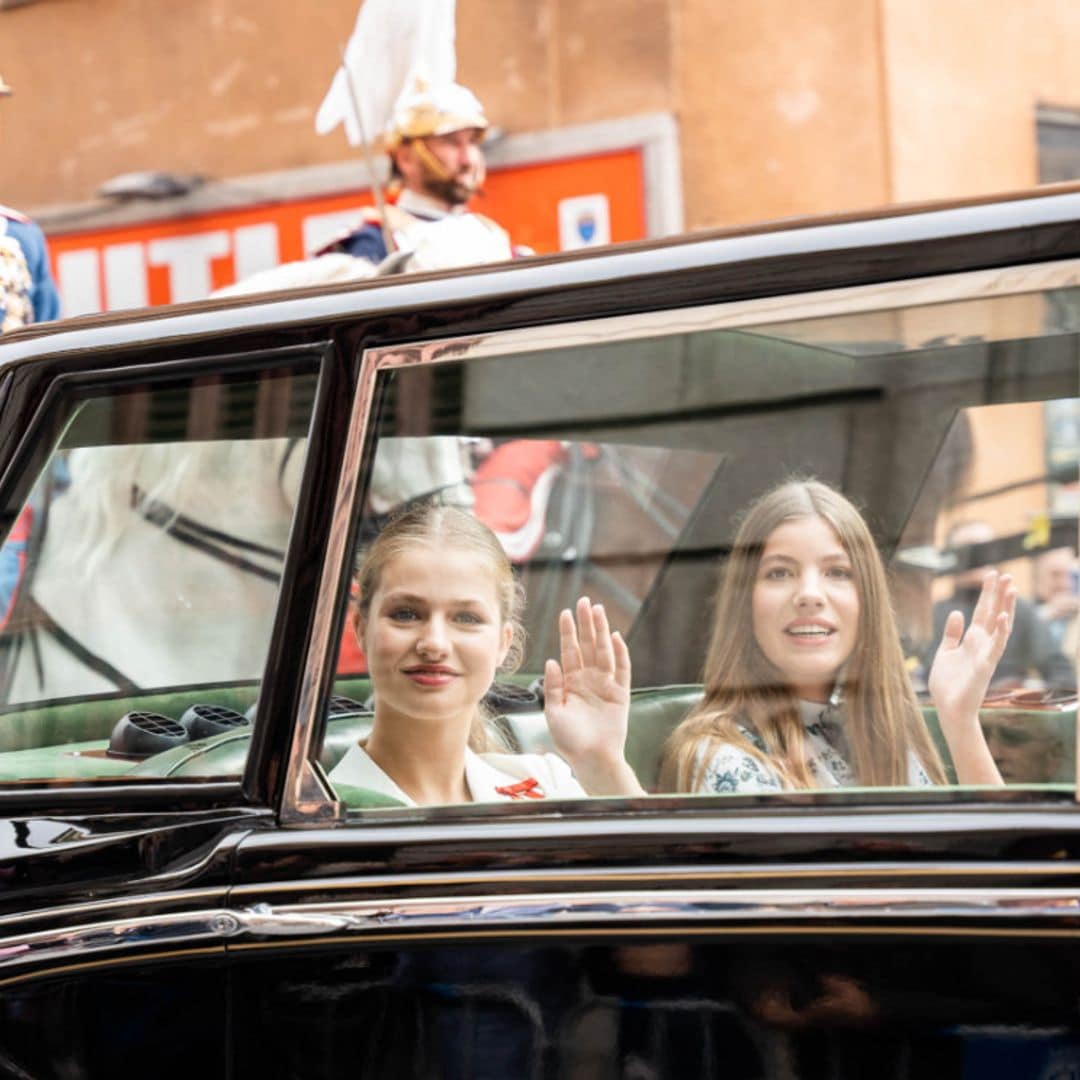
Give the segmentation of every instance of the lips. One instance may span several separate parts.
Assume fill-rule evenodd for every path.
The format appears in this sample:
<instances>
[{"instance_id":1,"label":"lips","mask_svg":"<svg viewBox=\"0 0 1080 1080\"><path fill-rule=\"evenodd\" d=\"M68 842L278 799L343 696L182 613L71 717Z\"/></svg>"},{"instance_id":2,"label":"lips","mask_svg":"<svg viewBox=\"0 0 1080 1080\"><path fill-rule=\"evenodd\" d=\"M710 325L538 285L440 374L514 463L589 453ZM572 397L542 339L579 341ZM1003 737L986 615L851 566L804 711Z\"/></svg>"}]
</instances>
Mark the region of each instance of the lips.
<instances>
[{"instance_id":1,"label":"lips","mask_svg":"<svg viewBox=\"0 0 1080 1080\"><path fill-rule=\"evenodd\" d=\"M454 669L441 665L418 665L404 670L404 674L416 684L425 687L438 687L445 686L458 676Z\"/></svg>"},{"instance_id":2,"label":"lips","mask_svg":"<svg viewBox=\"0 0 1080 1080\"><path fill-rule=\"evenodd\" d=\"M783 633L795 643L808 646L822 643L832 638L837 632L835 627L828 623L816 620L798 620L785 627Z\"/></svg>"}]
</instances>

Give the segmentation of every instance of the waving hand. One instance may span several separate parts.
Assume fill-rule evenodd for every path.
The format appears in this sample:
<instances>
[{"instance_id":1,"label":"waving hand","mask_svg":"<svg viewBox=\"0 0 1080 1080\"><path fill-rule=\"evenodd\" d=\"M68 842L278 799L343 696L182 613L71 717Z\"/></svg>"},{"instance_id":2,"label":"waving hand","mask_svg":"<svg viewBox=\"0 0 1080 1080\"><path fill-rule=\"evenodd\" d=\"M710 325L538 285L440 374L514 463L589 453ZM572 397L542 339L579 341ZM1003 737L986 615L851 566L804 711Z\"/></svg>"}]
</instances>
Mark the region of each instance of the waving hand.
<instances>
[{"instance_id":1,"label":"waving hand","mask_svg":"<svg viewBox=\"0 0 1080 1080\"><path fill-rule=\"evenodd\" d=\"M962 612L954 610L948 615L942 640L929 673L928 688L937 710L942 732L948 744L959 783L1002 783L1000 775L987 747L979 721L979 710L1011 632L1017 594L1010 577L991 571L984 580L979 598L966 631Z\"/></svg>"},{"instance_id":2,"label":"waving hand","mask_svg":"<svg viewBox=\"0 0 1080 1080\"><path fill-rule=\"evenodd\" d=\"M628 726L631 676L630 654L620 634L611 632L604 609L583 597L576 604L576 615L565 609L559 616L560 661L548 660L545 666L545 714L550 732L560 754L570 763L583 786L591 794L643 794L643 790L623 756Z\"/></svg>"}]
</instances>

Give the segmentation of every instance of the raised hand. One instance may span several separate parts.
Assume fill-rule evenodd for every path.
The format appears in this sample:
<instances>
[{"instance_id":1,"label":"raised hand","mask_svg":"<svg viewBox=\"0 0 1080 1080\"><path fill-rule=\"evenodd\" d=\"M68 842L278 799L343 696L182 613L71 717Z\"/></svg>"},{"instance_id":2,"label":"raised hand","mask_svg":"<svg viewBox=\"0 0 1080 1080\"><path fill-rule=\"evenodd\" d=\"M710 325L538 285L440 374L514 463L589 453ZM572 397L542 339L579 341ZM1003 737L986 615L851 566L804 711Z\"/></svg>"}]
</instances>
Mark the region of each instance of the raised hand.
<instances>
[{"instance_id":1,"label":"raised hand","mask_svg":"<svg viewBox=\"0 0 1080 1080\"><path fill-rule=\"evenodd\" d=\"M928 680L928 688L943 724L976 717L1011 632L1017 594L1010 576L991 571L984 580L979 598L966 631L961 611L952 611L947 619L942 640L932 665Z\"/></svg>"},{"instance_id":2,"label":"raised hand","mask_svg":"<svg viewBox=\"0 0 1080 1080\"><path fill-rule=\"evenodd\" d=\"M631 676L630 654L620 634L611 632L604 609L584 597L577 601L575 614L563 609L559 617L560 661L549 659L544 668L545 717L557 750L567 760L588 794L643 794L643 790L625 760L624 749L628 726Z\"/></svg>"},{"instance_id":3,"label":"raised hand","mask_svg":"<svg viewBox=\"0 0 1080 1080\"><path fill-rule=\"evenodd\" d=\"M949 748L958 781L963 784L1002 784L1002 779L987 745L979 720L979 710L1010 634L1016 602L1016 591L1009 576L992 572L984 579L979 599L966 632L962 612L952 610L946 622L943 637L930 671L928 687L937 710L940 726Z\"/></svg>"}]
</instances>

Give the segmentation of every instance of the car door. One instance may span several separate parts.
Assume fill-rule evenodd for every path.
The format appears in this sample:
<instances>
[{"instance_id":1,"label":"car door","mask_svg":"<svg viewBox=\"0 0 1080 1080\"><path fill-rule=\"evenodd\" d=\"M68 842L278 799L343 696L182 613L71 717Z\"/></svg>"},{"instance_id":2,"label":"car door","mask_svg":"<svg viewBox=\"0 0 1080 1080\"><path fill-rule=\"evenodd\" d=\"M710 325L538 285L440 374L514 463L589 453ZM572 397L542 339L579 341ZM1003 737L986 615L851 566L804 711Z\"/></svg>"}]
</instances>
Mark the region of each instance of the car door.
<instances>
[{"instance_id":1,"label":"car door","mask_svg":"<svg viewBox=\"0 0 1080 1080\"><path fill-rule=\"evenodd\" d=\"M282 790L280 831L253 831L237 844L229 942L234 1067L241 1076L1002 1077L1071 1075L1077 1066L1075 654L1062 679L1027 656L1024 687L997 687L979 717L1041 747L1021 766L997 749L1004 785L923 784L784 787L745 793L721 773L691 793L666 783L662 768L667 742L700 697L717 566L730 551L740 507L794 473L823 479L861 507L889 573L905 678L924 692L933 610L962 570L1006 563L1029 596L1034 556L1076 542L1077 418L1076 194L1008 204L821 224L576 261L403 284L384 303L402 314L356 345L361 365L305 661L307 679ZM650 795L639 798L514 799L441 806L409 806L383 788L333 784L334 765L372 729L371 687L351 628L355 555L396 509L425 497L468 508L494 531L528 587L530 644L522 668L488 700L506 753L550 752L538 677L553 648L555 614L584 591L600 599L631 645L635 673L626 756ZM993 523L994 541L949 543L949 528L974 515ZM951 768L932 703L922 694L922 720Z\"/></svg>"},{"instance_id":2,"label":"car door","mask_svg":"<svg viewBox=\"0 0 1080 1080\"><path fill-rule=\"evenodd\" d=\"M289 660L274 659L276 634L287 640L305 632L303 566L321 559L325 528L303 470L310 454L317 462L333 436L340 375L327 342L260 335L258 342L229 336L230 320L136 315L4 344L0 514L4 525L0 682L0 1073L16 1077L228 1076L229 988L224 943L236 926L228 904L232 859L238 839L275 821L269 788L289 734ZM242 783L254 731L259 782Z\"/></svg>"}]
</instances>

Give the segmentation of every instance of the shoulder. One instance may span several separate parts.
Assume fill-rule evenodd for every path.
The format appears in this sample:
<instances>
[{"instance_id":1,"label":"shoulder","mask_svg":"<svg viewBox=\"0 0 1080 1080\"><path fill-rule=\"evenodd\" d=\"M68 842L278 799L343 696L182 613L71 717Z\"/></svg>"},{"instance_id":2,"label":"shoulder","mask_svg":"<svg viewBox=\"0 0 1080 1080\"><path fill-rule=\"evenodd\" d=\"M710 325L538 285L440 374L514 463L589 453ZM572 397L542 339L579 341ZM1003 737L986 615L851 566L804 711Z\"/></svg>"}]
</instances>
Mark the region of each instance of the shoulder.
<instances>
[{"instance_id":1,"label":"shoulder","mask_svg":"<svg viewBox=\"0 0 1080 1080\"><path fill-rule=\"evenodd\" d=\"M492 219L482 214L473 212L471 215L477 222L481 224L490 231L501 237L509 237L508 231Z\"/></svg>"},{"instance_id":2,"label":"shoulder","mask_svg":"<svg viewBox=\"0 0 1080 1080\"><path fill-rule=\"evenodd\" d=\"M0 233L5 232L17 238L24 247L32 246L43 250L45 246L45 239L44 234L39 225L30 218L7 207L0 206Z\"/></svg>"},{"instance_id":3,"label":"shoulder","mask_svg":"<svg viewBox=\"0 0 1080 1080\"><path fill-rule=\"evenodd\" d=\"M738 745L726 742L711 746L696 791L703 794L771 792L784 790L779 776L756 756ZM753 741L752 732L740 726L740 731L749 741Z\"/></svg>"},{"instance_id":4,"label":"shoulder","mask_svg":"<svg viewBox=\"0 0 1080 1080\"><path fill-rule=\"evenodd\" d=\"M381 254L376 253L376 262L385 254L385 243L383 239L381 218L375 207L362 207L355 224L339 233L326 243L312 253L315 257L333 253L343 253L366 258L372 258L371 249L378 248ZM388 212L393 208L387 207Z\"/></svg>"},{"instance_id":5,"label":"shoulder","mask_svg":"<svg viewBox=\"0 0 1080 1080\"><path fill-rule=\"evenodd\" d=\"M32 221L29 217L14 209L0 203L0 217L4 217L11 221L26 225L33 225Z\"/></svg>"},{"instance_id":6,"label":"shoulder","mask_svg":"<svg viewBox=\"0 0 1080 1080\"><path fill-rule=\"evenodd\" d=\"M918 757L910 748L907 753L908 775L908 782L909 786L934 786L934 782L930 777L922 763Z\"/></svg>"}]
</instances>

